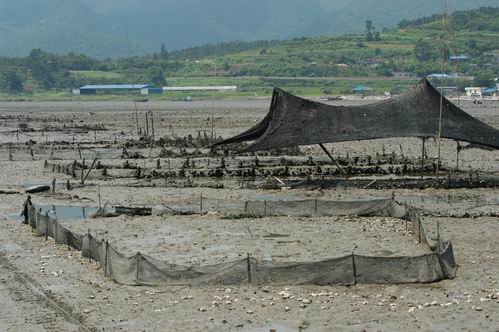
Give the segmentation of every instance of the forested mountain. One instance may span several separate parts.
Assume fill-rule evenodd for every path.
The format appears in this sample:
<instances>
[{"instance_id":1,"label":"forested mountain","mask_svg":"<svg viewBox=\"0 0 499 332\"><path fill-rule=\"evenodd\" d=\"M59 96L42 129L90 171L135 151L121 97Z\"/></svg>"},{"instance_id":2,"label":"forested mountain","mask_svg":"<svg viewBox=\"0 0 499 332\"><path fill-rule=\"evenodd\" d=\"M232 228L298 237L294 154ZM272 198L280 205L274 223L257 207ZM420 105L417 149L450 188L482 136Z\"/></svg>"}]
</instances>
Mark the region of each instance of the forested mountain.
<instances>
[{"instance_id":1,"label":"forested mountain","mask_svg":"<svg viewBox=\"0 0 499 332\"><path fill-rule=\"evenodd\" d=\"M207 43L241 40L250 41L324 35L335 35L363 32L365 20L371 20L378 31L394 26L403 19L409 20L443 11L443 1L433 0L240 0L44 0L0 0L0 55L27 55L31 49L40 48L53 53L83 53L97 57L125 57L130 53L137 55L159 51L161 44L165 44L169 51ZM475 8L486 5L497 5L497 0L449 0L449 11ZM127 30L131 47L128 49Z\"/></svg>"}]
</instances>

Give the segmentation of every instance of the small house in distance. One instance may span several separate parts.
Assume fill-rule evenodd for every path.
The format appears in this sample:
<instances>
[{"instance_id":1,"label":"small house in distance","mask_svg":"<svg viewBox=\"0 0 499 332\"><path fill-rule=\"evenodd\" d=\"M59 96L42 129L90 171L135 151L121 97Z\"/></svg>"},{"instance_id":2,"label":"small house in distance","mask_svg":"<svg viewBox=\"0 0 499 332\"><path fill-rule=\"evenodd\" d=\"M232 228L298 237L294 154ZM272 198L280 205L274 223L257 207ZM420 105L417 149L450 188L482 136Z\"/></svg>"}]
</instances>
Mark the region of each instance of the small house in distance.
<instances>
[{"instance_id":1,"label":"small house in distance","mask_svg":"<svg viewBox=\"0 0 499 332\"><path fill-rule=\"evenodd\" d=\"M356 85L352 90L353 93L356 94L361 94L365 95L366 94L370 94L374 93L374 89L371 88L367 86L363 85Z\"/></svg>"},{"instance_id":2,"label":"small house in distance","mask_svg":"<svg viewBox=\"0 0 499 332\"><path fill-rule=\"evenodd\" d=\"M469 97L482 97L482 88L480 87L465 87L466 95Z\"/></svg>"},{"instance_id":3,"label":"small house in distance","mask_svg":"<svg viewBox=\"0 0 499 332\"><path fill-rule=\"evenodd\" d=\"M153 88L151 85L143 84L126 84L124 85L86 85L76 90L72 90L74 94L87 95L94 95L99 93L116 94L131 93L129 92L136 93L141 93L142 89Z\"/></svg>"}]
</instances>

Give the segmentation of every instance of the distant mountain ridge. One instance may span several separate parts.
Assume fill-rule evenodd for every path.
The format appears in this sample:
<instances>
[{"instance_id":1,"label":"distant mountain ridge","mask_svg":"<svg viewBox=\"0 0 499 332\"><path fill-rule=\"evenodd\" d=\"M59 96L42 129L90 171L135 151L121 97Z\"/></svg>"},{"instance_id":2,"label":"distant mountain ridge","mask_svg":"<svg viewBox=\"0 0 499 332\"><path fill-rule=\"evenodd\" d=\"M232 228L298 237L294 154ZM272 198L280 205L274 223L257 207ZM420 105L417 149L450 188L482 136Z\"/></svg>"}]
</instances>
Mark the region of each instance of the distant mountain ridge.
<instances>
[{"instance_id":1,"label":"distant mountain ridge","mask_svg":"<svg viewBox=\"0 0 499 332\"><path fill-rule=\"evenodd\" d=\"M403 19L410 19L442 12L442 2L432 0L265 0L72 0L0 0L0 55L26 55L33 47L56 53L83 53L102 58L128 56L127 29L133 55L157 52L163 42L169 50L185 48L205 43L238 40L250 40L281 39L304 36L337 35L363 31L365 20L372 20L377 29L394 26ZM497 5L497 0L449 0L449 11L476 8L480 6Z\"/></svg>"}]
</instances>

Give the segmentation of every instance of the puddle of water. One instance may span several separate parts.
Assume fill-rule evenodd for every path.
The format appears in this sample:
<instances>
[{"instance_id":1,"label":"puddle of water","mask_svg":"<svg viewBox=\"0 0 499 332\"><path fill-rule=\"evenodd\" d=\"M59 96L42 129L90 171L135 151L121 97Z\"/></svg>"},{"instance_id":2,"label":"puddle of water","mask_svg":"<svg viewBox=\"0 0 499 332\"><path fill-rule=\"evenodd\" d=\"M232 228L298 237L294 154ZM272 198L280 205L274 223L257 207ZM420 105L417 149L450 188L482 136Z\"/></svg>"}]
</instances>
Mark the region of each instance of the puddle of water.
<instances>
[{"instance_id":1,"label":"puddle of water","mask_svg":"<svg viewBox=\"0 0 499 332\"><path fill-rule=\"evenodd\" d=\"M244 328L240 331L247 332L267 332L273 330L280 332L297 332L299 328L291 328L277 323L275 324L269 325L265 327L261 328Z\"/></svg>"},{"instance_id":2,"label":"puddle of water","mask_svg":"<svg viewBox=\"0 0 499 332\"><path fill-rule=\"evenodd\" d=\"M46 185L51 185L47 183L35 182L27 181L22 183L22 186L26 188L25 189L29 187L35 186Z\"/></svg>"},{"instance_id":3,"label":"puddle of water","mask_svg":"<svg viewBox=\"0 0 499 332\"><path fill-rule=\"evenodd\" d=\"M18 212L15 212L10 214L7 216L7 220L14 221L21 221L25 218L21 216L21 211Z\"/></svg>"},{"instance_id":4,"label":"puddle of water","mask_svg":"<svg viewBox=\"0 0 499 332\"><path fill-rule=\"evenodd\" d=\"M38 205L38 204L34 207L41 209L42 213L48 213L49 216L57 218L60 221L76 221L88 218L97 213L98 209L94 207L72 206L43 205ZM115 211L113 209L106 208L105 212L112 213Z\"/></svg>"}]
</instances>

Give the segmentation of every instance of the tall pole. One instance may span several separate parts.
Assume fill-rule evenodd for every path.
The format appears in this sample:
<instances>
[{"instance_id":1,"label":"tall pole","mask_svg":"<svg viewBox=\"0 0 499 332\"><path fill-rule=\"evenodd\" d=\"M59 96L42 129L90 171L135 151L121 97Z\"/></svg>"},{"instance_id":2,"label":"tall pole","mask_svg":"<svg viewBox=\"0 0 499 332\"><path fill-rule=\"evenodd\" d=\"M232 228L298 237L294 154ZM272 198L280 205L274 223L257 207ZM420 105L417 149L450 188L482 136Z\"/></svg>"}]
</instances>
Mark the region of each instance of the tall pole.
<instances>
[{"instance_id":1,"label":"tall pole","mask_svg":"<svg viewBox=\"0 0 499 332\"><path fill-rule=\"evenodd\" d=\"M441 77L440 100L439 120L438 131L438 157L436 170L436 174L437 180L439 177L441 158L442 124L443 102L443 77L445 54L445 48L446 26L446 19L448 8L448 4L447 0L444 0L445 6L445 11L442 17L442 29L443 31L441 41L442 39L441 48Z\"/></svg>"},{"instance_id":2,"label":"tall pole","mask_svg":"<svg viewBox=\"0 0 499 332\"><path fill-rule=\"evenodd\" d=\"M140 136L140 134L138 114L137 104L135 96L133 98L135 114L136 125L137 135ZM127 42L128 51L129 61L132 61L132 55L129 37L128 28L126 23L125 26L125 27ZM132 88L135 88L133 84Z\"/></svg>"},{"instance_id":3,"label":"tall pole","mask_svg":"<svg viewBox=\"0 0 499 332\"><path fill-rule=\"evenodd\" d=\"M215 90L213 90L212 93L212 103L211 122L211 137L213 140L214 136L214 121L215 101ZM215 46L215 51L214 70L215 70L213 84L213 89L216 84L217 72L217 65L218 47L218 40Z\"/></svg>"}]
</instances>

